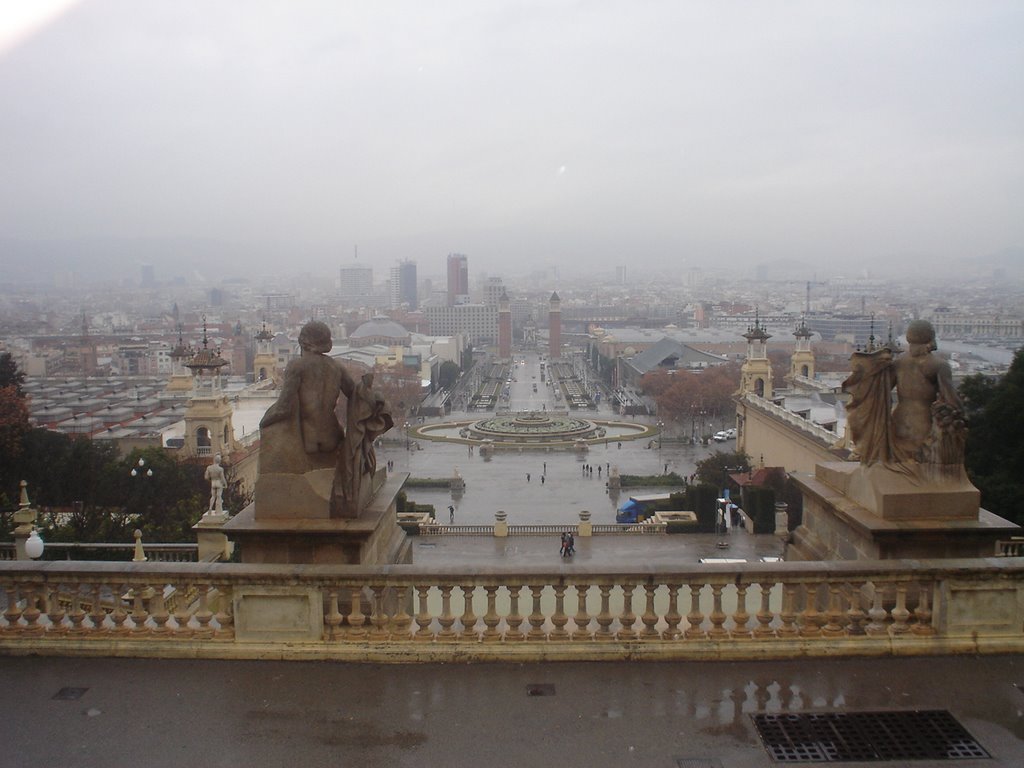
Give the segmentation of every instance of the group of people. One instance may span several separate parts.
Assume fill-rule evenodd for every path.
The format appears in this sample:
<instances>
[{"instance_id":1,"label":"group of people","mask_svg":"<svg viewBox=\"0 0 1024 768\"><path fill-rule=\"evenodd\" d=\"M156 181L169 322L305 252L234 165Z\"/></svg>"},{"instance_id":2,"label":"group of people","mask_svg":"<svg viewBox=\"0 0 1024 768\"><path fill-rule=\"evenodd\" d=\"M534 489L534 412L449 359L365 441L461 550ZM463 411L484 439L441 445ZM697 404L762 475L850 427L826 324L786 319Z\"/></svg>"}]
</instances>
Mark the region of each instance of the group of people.
<instances>
[{"instance_id":1,"label":"group of people","mask_svg":"<svg viewBox=\"0 0 1024 768\"><path fill-rule=\"evenodd\" d=\"M561 536L560 556L565 557L575 555L574 538L571 532L563 532Z\"/></svg>"},{"instance_id":2,"label":"group of people","mask_svg":"<svg viewBox=\"0 0 1024 768\"><path fill-rule=\"evenodd\" d=\"M582 467L582 472L584 476L593 476L595 467L589 464L583 464ZM602 467L599 463L596 467L599 479L602 475ZM610 474L610 462L607 466Z\"/></svg>"}]
</instances>

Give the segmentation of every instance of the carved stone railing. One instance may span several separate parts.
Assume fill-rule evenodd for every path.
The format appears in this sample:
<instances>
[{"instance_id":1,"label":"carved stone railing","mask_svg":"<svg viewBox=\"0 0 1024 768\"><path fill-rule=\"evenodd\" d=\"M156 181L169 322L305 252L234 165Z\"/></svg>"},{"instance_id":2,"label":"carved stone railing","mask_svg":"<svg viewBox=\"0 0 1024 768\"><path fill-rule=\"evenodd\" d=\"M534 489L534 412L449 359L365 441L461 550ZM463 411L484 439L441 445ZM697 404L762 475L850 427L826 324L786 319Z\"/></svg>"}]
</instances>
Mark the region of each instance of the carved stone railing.
<instances>
[{"instance_id":1,"label":"carved stone railing","mask_svg":"<svg viewBox=\"0 0 1024 768\"><path fill-rule=\"evenodd\" d=\"M748 392L744 397L746 402L777 417L783 421L822 441L827 447L832 447L842 436L794 413L764 398Z\"/></svg>"},{"instance_id":2,"label":"carved stone railing","mask_svg":"<svg viewBox=\"0 0 1024 768\"><path fill-rule=\"evenodd\" d=\"M686 568L525 567L501 572L477 567L358 567L148 563L0 562L0 653L232 658L330 658L356 660L647 659L751 658L1013 652L1024 652L1024 558L993 558L984 560L692 565Z\"/></svg>"},{"instance_id":3,"label":"carved stone railing","mask_svg":"<svg viewBox=\"0 0 1024 768\"><path fill-rule=\"evenodd\" d=\"M471 536L494 536L494 525L461 525L432 523L419 525L420 535ZM667 524L654 522L639 524L591 524L591 535L662 534L667 533ZM564 525L550 524L524 524L507 526L507 536L551 536L556 537L565 532L571 532L580 537L578 523Z\"/></svg>"}]
</instances>

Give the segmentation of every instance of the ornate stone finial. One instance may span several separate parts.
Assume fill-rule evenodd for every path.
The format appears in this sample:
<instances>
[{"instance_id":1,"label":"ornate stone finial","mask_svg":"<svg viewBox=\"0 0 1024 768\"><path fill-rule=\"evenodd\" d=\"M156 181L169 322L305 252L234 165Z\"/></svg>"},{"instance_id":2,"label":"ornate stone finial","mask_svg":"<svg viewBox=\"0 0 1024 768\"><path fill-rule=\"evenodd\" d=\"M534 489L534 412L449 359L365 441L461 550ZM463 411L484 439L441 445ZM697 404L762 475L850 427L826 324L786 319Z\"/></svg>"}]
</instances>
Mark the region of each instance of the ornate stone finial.
<instances>
[{"instance_id":1,"label":"ornate stone finial","mask_svg":"<svg viewBox=\"0 0 1024 768\"><path fill-rule=\"evenodd\" d=\"M134 534L135 545L134 550L133 562L146 562L148 559L144 551L142 540L142 533L140 529L135 529Z\"/></svg>"},{"instance_id":2,"label":"ornate stone finial","mask_svg":"<svg viewBox=\"0 0 1024 768\"><path fill-rule=\"evenodd\" d=\"M20 497L19 506L21 509L25 509L29 507L30 503L27 490L28 484L24 479L19 482L20 490Z\"/></svg>"}]
</instances>

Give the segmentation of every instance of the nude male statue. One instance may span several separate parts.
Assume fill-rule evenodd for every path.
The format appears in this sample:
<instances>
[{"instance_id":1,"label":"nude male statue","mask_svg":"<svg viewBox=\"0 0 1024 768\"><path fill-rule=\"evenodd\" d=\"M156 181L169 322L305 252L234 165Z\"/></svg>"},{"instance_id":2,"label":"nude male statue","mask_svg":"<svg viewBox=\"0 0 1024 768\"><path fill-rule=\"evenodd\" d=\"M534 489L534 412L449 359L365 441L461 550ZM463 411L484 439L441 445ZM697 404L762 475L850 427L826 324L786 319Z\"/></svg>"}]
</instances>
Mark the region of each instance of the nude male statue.
<instances>
[{"instance_id":1,"label":"nude male statue","mask_svg":"<svg viewBox=\"0 0 1024 768\"><path fill-rule=\"evenodd\" d=\"M223 512L223 492L226 485L225 471L221 465L221 455L216 453L212 464L207 467L205 471L205 479L210 482L211 490L208 512L219 514Z\"/></svg>"}]
</instances>

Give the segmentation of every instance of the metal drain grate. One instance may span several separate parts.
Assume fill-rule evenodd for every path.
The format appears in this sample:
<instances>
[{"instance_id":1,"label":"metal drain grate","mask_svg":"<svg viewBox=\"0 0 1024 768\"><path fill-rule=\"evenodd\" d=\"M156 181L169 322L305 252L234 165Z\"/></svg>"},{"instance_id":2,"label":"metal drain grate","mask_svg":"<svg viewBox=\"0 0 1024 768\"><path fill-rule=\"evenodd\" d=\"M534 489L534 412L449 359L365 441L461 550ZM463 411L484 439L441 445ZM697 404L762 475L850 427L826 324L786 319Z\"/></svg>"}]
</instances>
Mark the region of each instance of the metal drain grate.
<instances>
[{"instance_id":1,"label":"metal drain grate","mask_svg":"<svg viewBox=\"0 0 1024 768\"><path fill-rule=\"evenodd\" d=\"M51 698L55 700L78 700L88 691L88 687L63 687Z\"/></svg>"},{"instance_id":2,"label":"metal drain grate","mask_svg":"<svg viewBox=\"0 0 1024 768\"><path fill-rule=\"evenodd\" d=\"M722 768L722 762L716 758L675 758L677 764L677 768Z\"/></svg>"},{"instance_id":3,"label":"metal drain grate","mask_svg":"<svg viewBox=\"0 0 1024 768\"><path fill-rule=\"evenodd\" d=\"M913 711L826 713L759 714L752 716L759 735L773 759L779 762L887 761L898 760L945 760L989 758L988 754L947 710Z\"/></svg>"}]
</instances>

